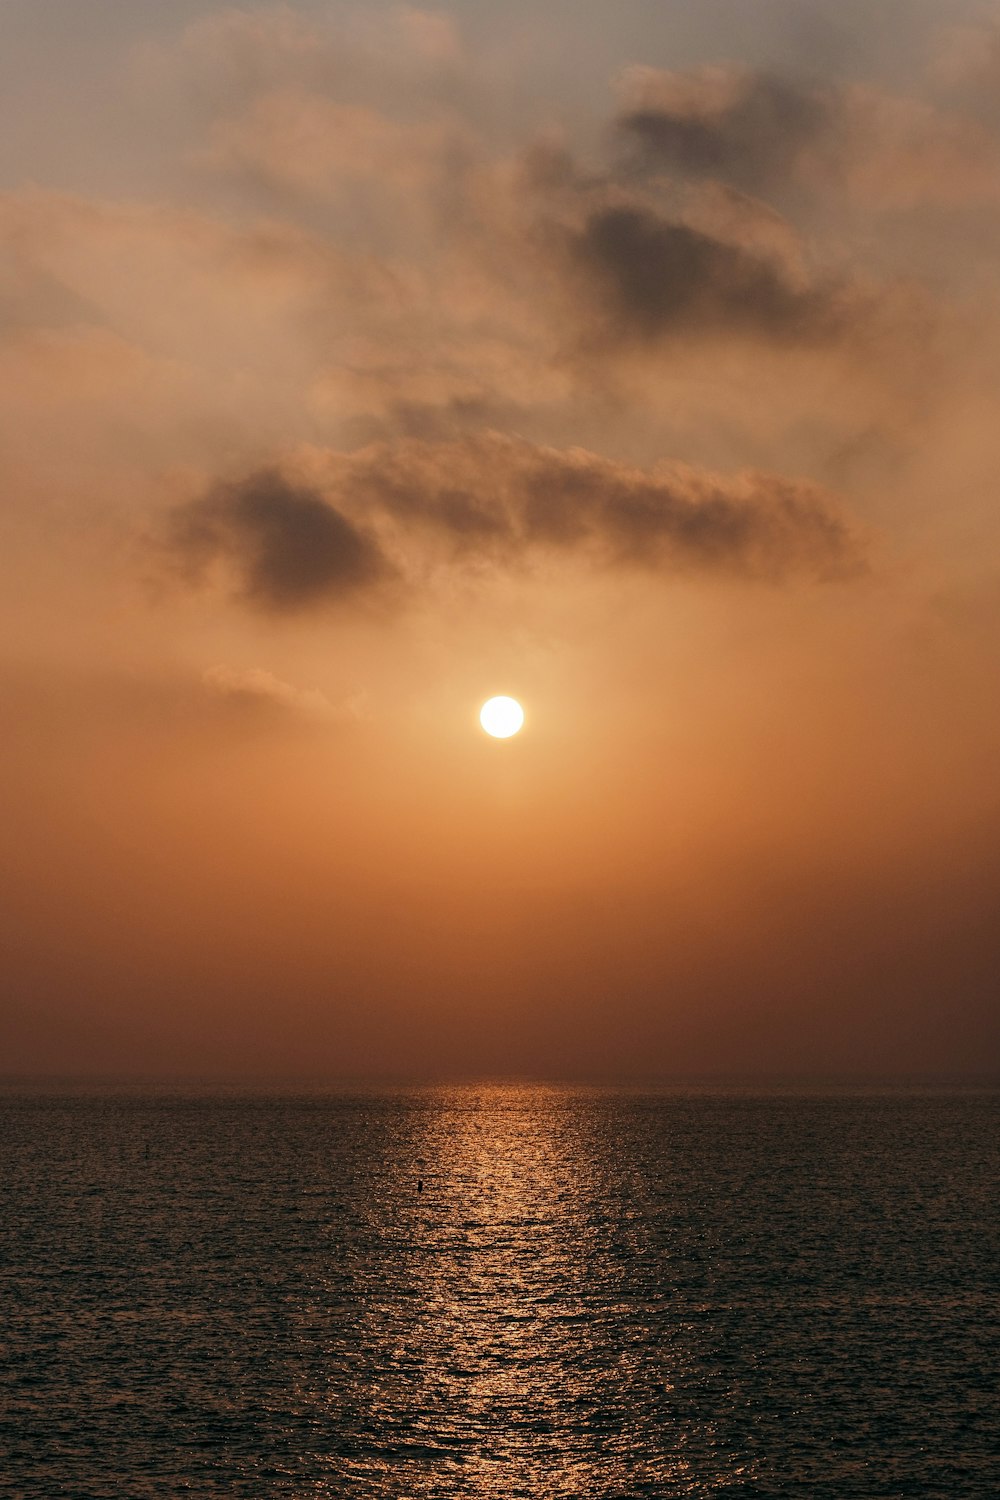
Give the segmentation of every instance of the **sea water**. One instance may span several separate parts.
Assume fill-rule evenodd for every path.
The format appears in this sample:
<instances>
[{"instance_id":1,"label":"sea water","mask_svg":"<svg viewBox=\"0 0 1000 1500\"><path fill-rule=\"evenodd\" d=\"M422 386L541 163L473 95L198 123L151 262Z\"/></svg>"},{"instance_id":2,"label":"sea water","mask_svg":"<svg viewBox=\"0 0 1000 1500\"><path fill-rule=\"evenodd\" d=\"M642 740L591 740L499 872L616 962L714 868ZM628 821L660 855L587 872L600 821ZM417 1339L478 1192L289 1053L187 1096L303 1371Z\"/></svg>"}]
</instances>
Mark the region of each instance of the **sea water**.
<instances>
[{"instance_id":1,"label":"sea water","mask_svg":"<svg viewBox=\"0 0 1000 1500\"><path fill-rule=\"evenodd\" d=\"M1000 1494L1000 1401L998 1397L998 1094L987 1092L638 1092L526 1086L471 1087L288 1096L134 1091L58 1094L7 1090L0 1103L0 1493L5 1497L406 1497L831 1497L911 1496L985 1500Z\"/></svg>"}]
</instances>

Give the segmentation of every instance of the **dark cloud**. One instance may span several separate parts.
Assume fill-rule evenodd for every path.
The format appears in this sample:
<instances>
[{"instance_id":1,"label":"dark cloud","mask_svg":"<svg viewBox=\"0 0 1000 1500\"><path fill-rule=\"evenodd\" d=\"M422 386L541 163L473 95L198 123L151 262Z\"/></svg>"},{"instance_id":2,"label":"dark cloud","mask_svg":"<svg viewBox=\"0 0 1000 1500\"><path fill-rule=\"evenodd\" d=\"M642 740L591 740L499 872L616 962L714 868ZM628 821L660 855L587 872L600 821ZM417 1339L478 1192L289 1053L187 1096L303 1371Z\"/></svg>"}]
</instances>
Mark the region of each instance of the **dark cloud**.
<instances>
[{"instance_id":1,"label":"dark cloud","mask_svg":"<svg viewBox=\"0 0 1000 1500\"><path fill-rule=\"evenodd\" d=\"M846 323L845 297L836 286L795 285L778 262L739 245L659 215L645 206L633 205L603 207L591 212L580 229L570 233L570 257L597 293L609 336L654 339L670 334L735 332L791 342L811 342L839 335Z\"/></svg>"},{"instance_id":2,"label":"dark cloud","mask_svg":"<svg viewBox=\"0 0 1000 1500\"><path fill-rule=\"evenodd\" d=\"M378 444L353 454L330 453L325 490L298 485L275 470L262 471L239 483L225 484L174 512L170 522L170 548L189 576L197 580L218 561L235 574L238 598L261 609L290 612L363 591L391 572L382 545L347 518L361 512L418 577L425 557L445 546L450 565L474 563L514 569L550 553L575 553L586 563L665 574L695 573L777 581L797 575L824 580L851 576L864 569L865 542L827 493L808 483L758 471L726 475L675 463L642 470L581 449L560 450L491 432L443 443L410 439ZM293 690L258 673L214 676L211 684L236 695L290 699Z\"/></svg>"},{"instance_id":3,"label":"dark cloud","mask_svg":"<svg viewBox=\"0 0 1000 1500\"><path fill-rule=\"evenodd\" d=\"M977 103L972 78L989 79L989 51L984 34L973 31L976 42L962 44L978 61L938 59L942 73L966 79L956 90L964 105L956 112L922 98L895 94L869 84L800 80L740 67L708 68L689 73L635 69L626 78L627 99L615 122L618 137L628 145L627 168L633 177L658 179L665 171L683 178L714 181L802 212L808 202L828 212L833 199L861 202L874 211L996 200L998 153L994 116Z\"/></svg>"},{"instance_id":4,"label":"dark cloud","mask_svg":"<svg viewBox=\"0 0 1000 1500\"><path fill-rule=\"evenodd\" d=\"M758 191L791 175L801 152L835 127L836 107L829 93L772 75L745 70L713 71L692 75L674 74L647 75L639 99L619 115L618 128L637 145L646 160L689 175L718 177L749 191Z\"/></svg>"},{"instance_id":5,"label":"dark cloud","mask_svg":"<svg viewBox=\"0 0 1000 1500\"><path fill-rule=\"evenodd\" d=\"M542 450L525 476L523 516L530 536L564 544L580 534L593 538L611 558L631 564L729 571L752 577L778 578L797 571L828 578L858 570L861 554L859 539L826 496L813 486L770 474L752 473L734 478L678 468L672 473L646 474L590 456L570 458Z\"/></svg>"},{"instance_id":6,"label":"dark cloud","mask_svg":"<svg viewBox=\"0 0 1000 1500\"><path fill-rule=\"evenodd\" d=\"M457 552L511 561L544 550L577 551L610 565L673 571L721 572L751 578L779 579L793 574L829 578L857 573L863 566L864 542L826 493L807 483L759 472L725 476L677 464L645 470L608 460L582 449L557 450L494 434L444 444L403 443L372 448L352 459L339 483L410 531L421 526L447 538Z\"/></svg>"},{"instance_id":7,"label":"dark cloud","mask_svg":"<svg viewBox=\"0 0 1000 1500\"><path fill-rule=\"evenodd\" d=\"M262 470L237 483L219 484L207 495L176 510L170 519L168 548L191 576L198 577L218 561L233 570L239 594L250 604L264 610L286 612L351 595L382 580L390 568L378 544L314 490L291 483L275 470Z\"/></svg>"}]
</instances>

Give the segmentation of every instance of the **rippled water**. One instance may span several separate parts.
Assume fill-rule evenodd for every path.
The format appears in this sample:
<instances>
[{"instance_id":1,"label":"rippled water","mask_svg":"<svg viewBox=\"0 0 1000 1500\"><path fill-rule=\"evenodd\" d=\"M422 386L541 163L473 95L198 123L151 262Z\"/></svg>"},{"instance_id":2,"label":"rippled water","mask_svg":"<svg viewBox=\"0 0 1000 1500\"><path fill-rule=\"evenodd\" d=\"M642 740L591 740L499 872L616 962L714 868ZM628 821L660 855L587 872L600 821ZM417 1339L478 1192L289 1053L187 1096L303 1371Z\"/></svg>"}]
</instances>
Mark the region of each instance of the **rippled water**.
<instances>
[{"instance_id":1,"label":"rippled water","mask_svg":"<svg viewBox=\"0 0 1000 1500\"><path fill-rule=\"evenodd\" d=\"M5 1496L167 1496L620 1497L633 1496L990 1497L1000 1494L996 1207L1000 1095L789 1096L659 1095L531 1088L466 1088L347 1097L9 1096L2 1099L0 1489Z\"/></svg>"}]
</instances>

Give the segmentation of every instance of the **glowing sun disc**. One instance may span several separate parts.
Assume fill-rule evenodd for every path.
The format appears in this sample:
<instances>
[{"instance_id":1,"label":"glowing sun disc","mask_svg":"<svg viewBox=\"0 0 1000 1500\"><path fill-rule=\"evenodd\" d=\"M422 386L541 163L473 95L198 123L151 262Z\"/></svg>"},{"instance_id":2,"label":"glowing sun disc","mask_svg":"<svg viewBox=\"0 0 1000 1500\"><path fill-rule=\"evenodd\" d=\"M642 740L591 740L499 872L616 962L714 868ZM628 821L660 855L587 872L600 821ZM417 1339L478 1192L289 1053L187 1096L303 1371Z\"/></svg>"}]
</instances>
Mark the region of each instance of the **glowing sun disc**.
<instances>
[{"instance_id":1,"label":"glowing sun disc","mask_svg":"<svg viewBox=\"0 0 1000 1500\"><path fill-rule=\"evenodd\" d=\"M492 737L505 739L514 735L522 728L524 721L524 712L519 703L514 699L507 696L496 696L484 703L480 712L480 722L483 729Z\"/></svg>"}]
</instances>

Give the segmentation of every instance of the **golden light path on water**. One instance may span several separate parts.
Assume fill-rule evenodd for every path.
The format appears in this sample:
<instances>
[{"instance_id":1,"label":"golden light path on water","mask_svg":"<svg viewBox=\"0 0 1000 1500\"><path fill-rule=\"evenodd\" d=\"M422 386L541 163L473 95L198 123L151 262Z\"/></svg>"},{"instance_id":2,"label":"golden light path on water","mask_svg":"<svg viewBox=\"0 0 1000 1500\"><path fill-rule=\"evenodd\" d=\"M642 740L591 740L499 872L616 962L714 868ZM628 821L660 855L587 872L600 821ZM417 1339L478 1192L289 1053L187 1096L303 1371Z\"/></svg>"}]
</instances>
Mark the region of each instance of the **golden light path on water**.
<instances>
[{"instance_id":1,"label":"golden light path on water","mask_svg":"<svg viewBox=\"0 0 1000 1500\"><path fill-rule=\"evenodd\" d=\"M663 1452L663 1428L674 1378L691 1361L683 1328L665 1342L655 1324L664 1304L644 1242L648 1191L629 1174L625 1181L613 1145L565 1091L493 1087L435 1091L434 1108L419 1110L413 1176L424 1183L403 1210L404 1284L398 1284L371 1414L372 1430L382 1433L385 1494L443 1498L453 1494L506 1497L624 1495L645 1484L658 1494L695 1494L747 1468L714 1450L705 1418L672 1421L669 1451ZM371 1479L370 1453L356 1472ZM641 1298L649 1307L636 1306L637 1269Z\"/></svg>"}]
</instances>

